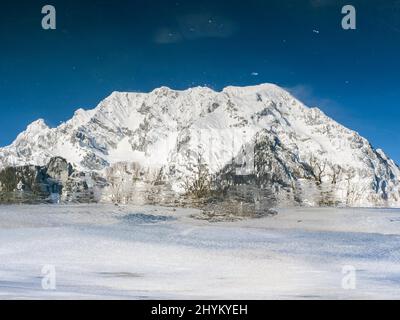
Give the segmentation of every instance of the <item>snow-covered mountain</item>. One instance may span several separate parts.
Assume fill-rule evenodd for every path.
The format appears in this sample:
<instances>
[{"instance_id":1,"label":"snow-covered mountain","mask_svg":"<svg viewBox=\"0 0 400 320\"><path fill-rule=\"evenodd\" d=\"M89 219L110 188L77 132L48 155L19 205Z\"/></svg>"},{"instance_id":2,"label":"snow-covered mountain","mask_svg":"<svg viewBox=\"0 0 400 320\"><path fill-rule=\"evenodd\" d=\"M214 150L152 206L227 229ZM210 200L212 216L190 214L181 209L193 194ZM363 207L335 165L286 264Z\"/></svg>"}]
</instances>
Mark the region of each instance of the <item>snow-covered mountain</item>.
<instances>
[{"instance_id":1,"label":"snow-covered mountain","mask_svg":"<svg viewBox=\"0 0 400 320\"><path fill-rule=\"evenodd\" d=\"M87 111L81 109L68 121L55 128L49 128L42 119L34 122L9 146L0 149L0 168L28 165L44 166L54 157L63 157L79 172L94 172L110 181L120 169L134 176L134 181L141 177L166 182L177 195L184 192L189 180L198 180L199 166L204 166L206 174L223 185L238 185L255 184L257 188L270 190L284 206L287 202L314 205L383 206L400 206L400 171L397 165L380 150L375 150L365 138L329 118L320 109L307 107L282 88L272 84L248 87L227 87L221 93L202 87L179 91L163 87L148 93L128 93L114 92L94 109Z\"/></svg>"}]
</instances>

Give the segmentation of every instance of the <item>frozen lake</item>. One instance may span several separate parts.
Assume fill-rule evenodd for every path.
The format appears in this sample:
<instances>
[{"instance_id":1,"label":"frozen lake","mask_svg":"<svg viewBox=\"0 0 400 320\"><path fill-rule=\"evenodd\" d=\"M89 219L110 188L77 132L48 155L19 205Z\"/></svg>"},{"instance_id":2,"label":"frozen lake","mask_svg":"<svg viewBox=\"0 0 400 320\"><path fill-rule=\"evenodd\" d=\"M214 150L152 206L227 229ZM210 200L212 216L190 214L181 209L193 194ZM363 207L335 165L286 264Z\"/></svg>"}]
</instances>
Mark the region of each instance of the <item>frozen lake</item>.
<instances>
[{"instance_id":1,"label":"frozen lake","mask_svg":"<svg viewBox=\"0 0 400 320\"><path fill-rule=\"evenodd\" d=\"M280 209L278 216L236 222L210 223L189 218L196 210L149 207L98 205L67 205L63 206L0 206L0 299L46 298L51 299L276 299L347 299L400 298L400 210L378 209Z\"/></svg>"}]
</instances>

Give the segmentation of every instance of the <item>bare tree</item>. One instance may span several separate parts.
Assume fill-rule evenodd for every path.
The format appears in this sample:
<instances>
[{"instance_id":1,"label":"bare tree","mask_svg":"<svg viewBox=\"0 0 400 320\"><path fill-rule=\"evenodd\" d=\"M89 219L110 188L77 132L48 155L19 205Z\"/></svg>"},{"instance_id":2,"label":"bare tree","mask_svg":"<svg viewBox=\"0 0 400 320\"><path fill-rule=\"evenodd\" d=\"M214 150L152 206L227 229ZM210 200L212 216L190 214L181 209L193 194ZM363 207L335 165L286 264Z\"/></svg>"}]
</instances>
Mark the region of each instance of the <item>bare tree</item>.
<instances>
[{"instance_id":1,"label":"bare tree","mask_svg":"<svg viewBox=\"0 0 400 320\"><path fill-rule=\"evenodd\" d=\"M333 165L331 169L332 170L331 177L332 177L331 184L335 185L338 181L339 180L343 170L341 166L339 165Z\"/></svg>"},{"instance_id":2,"label":"bare tree","mask_svg":"<svg viewBox=\"0 0 400 320\"><path fill-rule=\"evenodd\" d=\"M196 160L193 170L194 171L192 177L186 178L183 184L184 189L187 195L193 196L197 198L202 198L209 194L211 190L211 179L209 171L207 165L203 162L203 158L201 154L198 154Z\"/></svg>"},{"instance_id":3,"label":"bare tree","mask_svg":"<svg viewBox=\"0 0 400 320\"><path fill-rule=\"evenodd\" d=\"M356 197L357 190L355 186L352 182L352 181L356 175L355 170L353 169L348 169L350 170L346 170L345 177L346 182L347 180L347 186L346 201L346 205L350 205L355 201Z\"/></svg>"},{"instance_id":4,"label":"bare tree","mask_svg":"<svg viewBox=\"0 0 400 320\"><path fill-rule=\"evenodd\" d=\"M318 159L313 155L311 155L310 160L310 165L313 171L316 181L318 185L322 184L322 180L325 175L327 166L327 162L326 160L322 160L322 161Z\"/></svg>"},{"instance_id":5,"label":"bare tree","mask_svg":"<svg viewBox=\"0 0 400 320\"><path fill-rule=\"evenodd\" d=\"M111 202L120 203L128 203L133 200L135 182L138 178L140 174L141 169L139 164L135 163L129 163L121 162L115 164L111 167L107 169L106 174L106 178L109 184L107 192L109 194Z\"/></svg>"}]
</instances>

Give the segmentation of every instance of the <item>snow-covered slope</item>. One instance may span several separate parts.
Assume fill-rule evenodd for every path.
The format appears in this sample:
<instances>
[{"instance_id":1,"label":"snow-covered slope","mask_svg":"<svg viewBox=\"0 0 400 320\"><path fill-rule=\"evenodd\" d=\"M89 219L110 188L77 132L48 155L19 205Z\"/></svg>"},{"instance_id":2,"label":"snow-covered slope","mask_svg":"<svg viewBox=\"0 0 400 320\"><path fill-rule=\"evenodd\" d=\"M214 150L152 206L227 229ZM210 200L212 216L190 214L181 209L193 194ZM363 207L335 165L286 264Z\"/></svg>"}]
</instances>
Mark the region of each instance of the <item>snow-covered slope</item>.
<instances>
[{"instance_id":1,"label":"snow-covered slope","mask_svg":"<svg viewBox=\"0 0 400 320\"><path fill-rule=\"evenodd\" d=\"M59 156L65 158L79 171L95 171L104 175L107 168L121 162L138 163L141 167L162 172L163 179L168 180L175 191L182 192L182 180L192 177L200 158L210 175L221 176L233 169L236 176L248 177L261 188L271 188L281 201L291 200L304 204L316 205L321 204L359 206L400 206L400 171L396 164L386 156L382 150L375 150L366 139L329 118L316 108L309 108L278 86L270 84L248 87L227 87L221 93L201 87L178 91L163 87L148 93L123 93L115 92L90 111L78 110L72 119L56 128L49 128L42 119L32 123L10 146L0 149L0 167L31 164L44 166L52 157Z\"/></svg>"}]
</instances>

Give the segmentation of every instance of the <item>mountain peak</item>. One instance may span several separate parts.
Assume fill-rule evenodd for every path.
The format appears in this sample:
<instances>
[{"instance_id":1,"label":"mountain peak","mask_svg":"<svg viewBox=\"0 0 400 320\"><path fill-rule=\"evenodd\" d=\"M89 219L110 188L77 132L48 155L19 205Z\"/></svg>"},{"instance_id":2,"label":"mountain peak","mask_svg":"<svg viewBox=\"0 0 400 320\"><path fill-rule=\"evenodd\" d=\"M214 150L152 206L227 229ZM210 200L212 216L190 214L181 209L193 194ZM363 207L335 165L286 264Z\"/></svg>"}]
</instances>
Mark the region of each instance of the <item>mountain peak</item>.
<instances>
[{"instance_id":1,"label":"mountain peak","mask_svg":"<svg viewBox=\"0 0 400 320\"><path fill-rule=\"evenodd\" d=\"M49 129L49 128L46 124L44 119L39 119L35 121L28 125L26 131L29 132L34 132L42 130Z\"/></svg>"},{"instance_id":2,"label":"mountain peak","mask_svg":"<svg viewBox=\"0 0 400 320\"><path fill-rule=\"evenodd\" d=\"M247 86L228 86L224 88L219 92L207 86L198 86L192 87L182 90L173 89L167 86L163 86L156 88L149 92L135 92L136 94L141 95L147 95L147 94L159 96L167 96L170 94L177 94L184 93L188 94L193 93L208 94L228 93L234 95L238 95L258 93L262 94L264 93L270 95L276 94L285 95L290 95L285 89L281 87L276 84L270 83L264 83L259 85ZM105 99L108 100L124 96L128 94L135 94L132 92L128 92L114 91Z\"/></svg>"},{"instance_id":3,"label":"mountain peak","mask_svg":"<svg viewBox=\"0 0 400 320\"><path fill-rule=\"evenodd\" d=\"M257 85L241 86L228 86L223 89L228 91L231 90L256 91L271 90L275 90L277 89L284 90L276 84L270 83L262 83Z\"/></svg>"},{"instance_id":4,"label":"mountain peak","mask_svg":"<svg viewBox=\"0 0 400 320\"><path fill-rule=\"evenodd\" d=\"M224 88L222 92L230 96L252 97L257 96L257 99L262 99L262 97L271 100L283 100L294 99L288 91L277 85L272 83L263 83L263 84L251 86L244 86L242 87L238 86L229 86Z\"/></svg>"}]
</instances>

